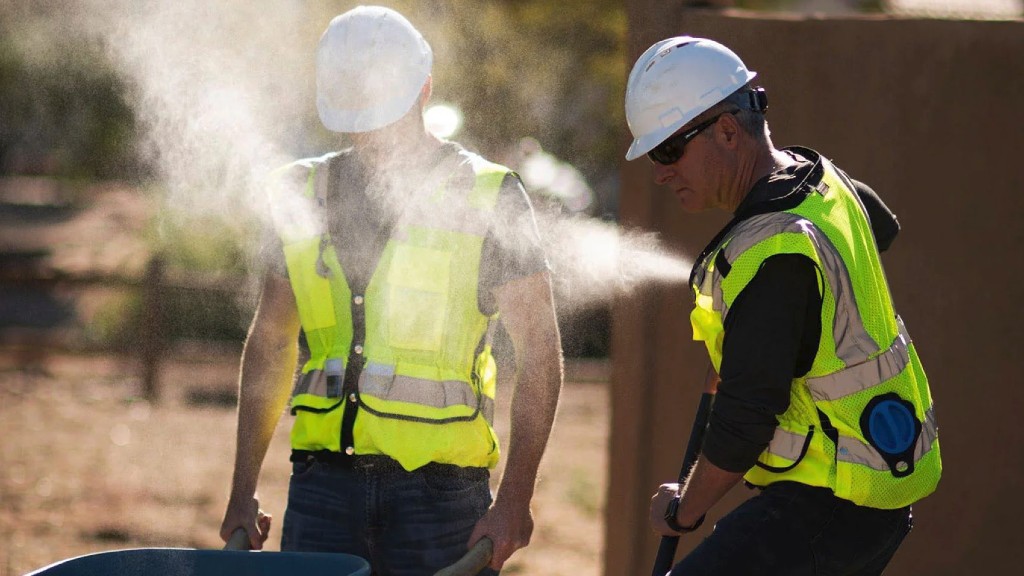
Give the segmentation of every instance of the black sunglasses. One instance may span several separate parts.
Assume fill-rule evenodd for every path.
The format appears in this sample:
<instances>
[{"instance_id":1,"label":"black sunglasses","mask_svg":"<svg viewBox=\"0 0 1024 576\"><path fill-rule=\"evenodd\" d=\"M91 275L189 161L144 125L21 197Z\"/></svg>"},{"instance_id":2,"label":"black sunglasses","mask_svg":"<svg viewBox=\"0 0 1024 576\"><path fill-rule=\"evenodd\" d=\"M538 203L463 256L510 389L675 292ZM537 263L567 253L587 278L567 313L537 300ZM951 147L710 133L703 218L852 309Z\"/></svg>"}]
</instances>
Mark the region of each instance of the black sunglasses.
<instances>
[{"instance_id":1,"label":"black sunglasses","mask_svg":"<svg viewBox=\"0 0 1024 576\"><path fill-rule=\"evenodd\" d=\"M722 115L727 114L733 114L738 111L724 112L686 131L671 136L647 153L648 157L653 161L663 165L670 165L676 162L683 154L686 145L704 130L717 122Z\"/></svg>"}]
</instances>

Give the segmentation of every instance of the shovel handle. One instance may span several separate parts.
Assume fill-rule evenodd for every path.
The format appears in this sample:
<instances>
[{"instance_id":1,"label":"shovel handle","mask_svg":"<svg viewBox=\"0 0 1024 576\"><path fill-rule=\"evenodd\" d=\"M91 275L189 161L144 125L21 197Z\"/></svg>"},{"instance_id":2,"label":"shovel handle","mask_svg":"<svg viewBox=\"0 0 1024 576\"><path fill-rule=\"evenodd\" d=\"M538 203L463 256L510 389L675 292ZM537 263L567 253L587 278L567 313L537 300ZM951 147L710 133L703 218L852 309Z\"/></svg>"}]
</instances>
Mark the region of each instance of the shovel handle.
<instances>
[{"instance_id":1,"label":"shovel handle","mask_svg":"<svg viewBox=\"0 0 1024 576\"><path fill-rule=\"evenodd\" d=\"M235 529L226 543L223 549L227 550L246 551L250 550L250 543L248 535L244 528L240 527Z\"/></svg>"},{"instance_id":2,"label":"shovel handle","mask_svg":"<svg viewBox=\"0 0 1024 576\"><path fill-rule=\"evenodd\" d=\"M713 393L705 391L701 397L680 471L678 482L682 484L687 478L699 456L714 397ZM671 570L679 540L679 536L662 536L652 572L652 576L663 576Z\"/></svg>"},{"instance_id":3,"label":"shovel handle","mask_svg":"<svg viewBox=\"0 0 1024 576\"><path fill-rule=\"evenodd\" d=\"M493 552L493 543L489 537L483 537L460 559L453 564L435 573L435 576L474 576L481 570L488 565L491 560Z\"/></svg>"}]
</instances>

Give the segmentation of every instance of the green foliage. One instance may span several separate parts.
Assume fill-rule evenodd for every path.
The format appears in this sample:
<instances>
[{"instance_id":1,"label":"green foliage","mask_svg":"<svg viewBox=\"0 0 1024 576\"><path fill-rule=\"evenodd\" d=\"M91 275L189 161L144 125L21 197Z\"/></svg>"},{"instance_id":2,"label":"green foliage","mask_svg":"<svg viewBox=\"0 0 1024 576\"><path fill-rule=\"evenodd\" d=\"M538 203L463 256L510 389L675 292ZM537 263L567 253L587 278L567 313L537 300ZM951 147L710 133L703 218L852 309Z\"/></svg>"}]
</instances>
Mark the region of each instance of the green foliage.
<instances>
[{"instance_id":1,"label":"green foliage","mask_svg":"<svg viewBox=\"0 0 1024 576\"><path fill-rule=\"evenodd\" d=\"M618 161L623 144L624 114L622 102L627 71L625 62L626 14L623 2L604 0L589 2L555 3L538 0L521 0L513 2L453 2L446 21L455 58L439 71L438 94L460 104L466 111L466 132L479 142L483 151L498 157L523 136L533 136L549 151L579 167L592 183L601 181L610 173L617 173Z\"/></svg>"},{"instance_id":2,"label":"green foliage","mask_svg":"<svg viewBox=\"0 0 1024 576\"><path fill-rule=\"evenodd\" d=\"M151 245L156 252L167 255L167 263L173 268L203 272L222 272L241 276L246 272L249 256L243 248L245 244L222 218L214 217L191 216L186 219L174 217L165 211L159 213L150 224Z\"/></svg>"},{"instance_id":3,"label":"green foliage","mask_svg":"<svg viewBox=\"0 0 1024 576\"><path fill-rule=\"evenodd\" d=\"M567 499L583 514L590 517L597 518L601 510L600 501L601 495L593 478L584 470L576 468L571 471L571 480L566 495Z\"/></svg>"},{"instance_id":4,"label":"green foliage","mask_svg":"<svg viewBox=\"0 0 1024 576\"><path fill-rule=\"evenodd\" d=\"M784 10L791 7L795 2L795 0L733 0L736 7L750 10L773 11Z\"/></svg>"},{"instance_id":5,"label":"green foliage","mask_svg":"<svg viewBox=\"0 0 1024 576\"><path fill-rule=\"evenodd\" d=\"M186 340L207 340L240 342L244 340L247 315L236 295L225 292L200 292L179 287L164 288L161 298L160 338L169 343ZM88 345L125 350L130 350L138 346L141 339L140 330L153 327L152 319L143 318L142 292L125 292L108 296L97 309L90 321L86 324L83 335Z\"/></svg>"},{"instance_id":6,"label":"green foliage","mask_svg":"<svg viewBox=\"0 0 1024 576\"><path fill-rule=\"evenodd\" d=\"M883 12L887 9L887 4L886 0L859 0L859 9L863 12Z\"/></svg>"},{"instance_id":7,"label":"green foliage","mask_svg":"<svg viewBox=\"0 0 1024 576\"><path fill-rule=\"evenodd\" d=\"M223 292L200 292L176 289L167 291L164 302L163 323L165 331L164 337L169 341L192 340L215 340L241 342L245 339L245 326L249 317L235 294Z\"/></svg>"},{"instance_id":8,"label":"green foliage","mask_svg":"<svg viewBox=\"0 0 1024 576\"><path fill-rule=\"evenodd\" d=\"M732 4L736 7L756 11L781 11L794 8L797 4L797 0L733 0ZM886 0L848 0L847 3L850 8L862 12L881 12L885 10Z\"/></svg>"},{"instance_id":9,"label":"green foliage","mask_svg":"<svg viewBox=\"0 0 1024 576\"><path fill-rule=\"evenodd\" d=\"M134 122L132 113L124 99L125 88L109 68L105 67L97 46L69 42L64 46L50 48L60 53L59 57L28 53L36 50L31 44L32 26L16 30L0 25L0 119L0 173L37 173L80 178L108 178L134 172L138 165L132 145L134 138Z\"/></svg>"},{"instance_id":10,"label":"green foliage","mask_svg":"<svg viewBox=\"0 0 1024 576\"><path fill-rule=\"evenodd\" d=\"M131 333L133 325L132 319L137 318L140 313L141 301L139 295L133 292L113 292L106 295L97 306L91 318L83 324L83 338L88 345L106 348L127 348L136 337Z\"/></svg>"}]
</instances>

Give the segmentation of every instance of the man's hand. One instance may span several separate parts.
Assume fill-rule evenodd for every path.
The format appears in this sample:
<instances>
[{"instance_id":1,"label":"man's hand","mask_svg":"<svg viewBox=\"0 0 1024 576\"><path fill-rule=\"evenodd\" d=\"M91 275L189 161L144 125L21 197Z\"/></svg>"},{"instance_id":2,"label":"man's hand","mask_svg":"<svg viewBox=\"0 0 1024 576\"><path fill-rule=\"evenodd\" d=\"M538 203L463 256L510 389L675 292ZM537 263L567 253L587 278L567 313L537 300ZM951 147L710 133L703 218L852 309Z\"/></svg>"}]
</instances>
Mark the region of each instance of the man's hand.
<instances>
[{"instance_id":1,"label":"man's hand","mask_svg":"<svg viewBox=\"0 0 1024 576\"><path fill-rule=\"evenodd\" d=\"M662 536L678 536L681 534L673 530L669 527L665 520L665 514L671 500L679 493L680 487L679 483L668 483L661 485L651 499L650 512L650 517L649 519L652 530Z\"/></svg>"},{"instance_id":2,"label":"man's hand","mask_svg":"<svg viewBox=\"0 0 1024 576\"><path fill-rule=\"evenodd\" d=\"M265 513L259 509L259 503L255 497L248 501L240 504L233 502L229 503L220 531L220 536L226 543L230 538L233 532L238 528L243 528L247 533L249 540L249 550L261 550L268 537L272 521L272 516Z\"/></svg>"},{"instance_id":3,"label":"man's hand","mask_svg":"<svg viewBox=\"0 0 1024 576\"><path fill-rule=\"evenodd\" d=\"M493 554L489 567L500 571L503 565L515 551L528 545L533 531L534 525L532 514L528 505L505 505L497 500L478 522L467 544L467 549L472 547L481 537L488 536L493 541Z\"/></svg>"}]
</instances>

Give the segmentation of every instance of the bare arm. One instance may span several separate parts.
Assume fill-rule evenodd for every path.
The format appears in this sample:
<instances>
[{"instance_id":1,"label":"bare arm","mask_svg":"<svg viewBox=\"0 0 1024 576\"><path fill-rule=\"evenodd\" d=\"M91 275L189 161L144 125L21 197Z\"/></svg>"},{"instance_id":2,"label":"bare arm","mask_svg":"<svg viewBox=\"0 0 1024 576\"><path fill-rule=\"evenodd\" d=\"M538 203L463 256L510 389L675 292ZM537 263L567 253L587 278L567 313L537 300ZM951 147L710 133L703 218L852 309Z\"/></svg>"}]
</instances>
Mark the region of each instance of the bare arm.
<instances>
[{"instance_id":1,"label":"bare arm","mask_svg":"<svg viewBox=\"0 0 1024 576\"><path fill-rule=\"evenodd\" d=\"M684 485L673 483L662 484L652 498L650 513L650 523L654 531L664 536L678 536L663 519L670 500L678 493L682 493L676 516L677 523L684 527L694 526L709 509L716 503L735 485L741 480L744 474L731 472L714 465L704 457L700 456ZM709 362L704 384L704 392L715 394L721 378Z\"/></svg>"},{"instance_id":2,"label":"bare arm","mask_svg":"<svg viewBox=\"0 0 1024 576\"><path fill-rule=\"evenodd\" d=\"M287 402L294 376L297 357L296 341L299 323L293 292L287 279L269 273L265 278L259 304L247 338L242 356L240 375L235 463L230 498L219 535L226 541L237 527L243 527L248 531L251 548L260 549L267 536L266 527L257 525L258 507L256 488L261 466L275 429Z\"/></svg>"},{"instance_id":3,"label":"bare arm","mask_svg":"<svg viewBox=\"0 0 1024 576\"><path fill-rule=\"evenodd\" d=\"M509 282L496 291L498 306L515 350L516 379L511 401L511 431L505 467L492 507L477 525L469 543L473 545L480 537L487 536L495 543L491 567L499 570L505 561L518 549L528 545L534 525L529 505L534 493L538 470L552 427L563 380L561 347L548 272L543 272Z\"/></svg>"},{"instance_id":4,"label":"bare arm","mask_svg":"<svg viewBox=\"0 0 1024 576\"><path fill-rule=\"evenodd\" d=\"M653 530L662 536L678 536L676 532L669 528L664 519L664 515L670 501L681 488L682 494L676 517L679 525L685 527L695 525L703 515L743 478L744 473L736 473L723 470L701 456L683 487L676 483L663 484L652 499L650 521Z\"/></svg>"}]
</instances>

